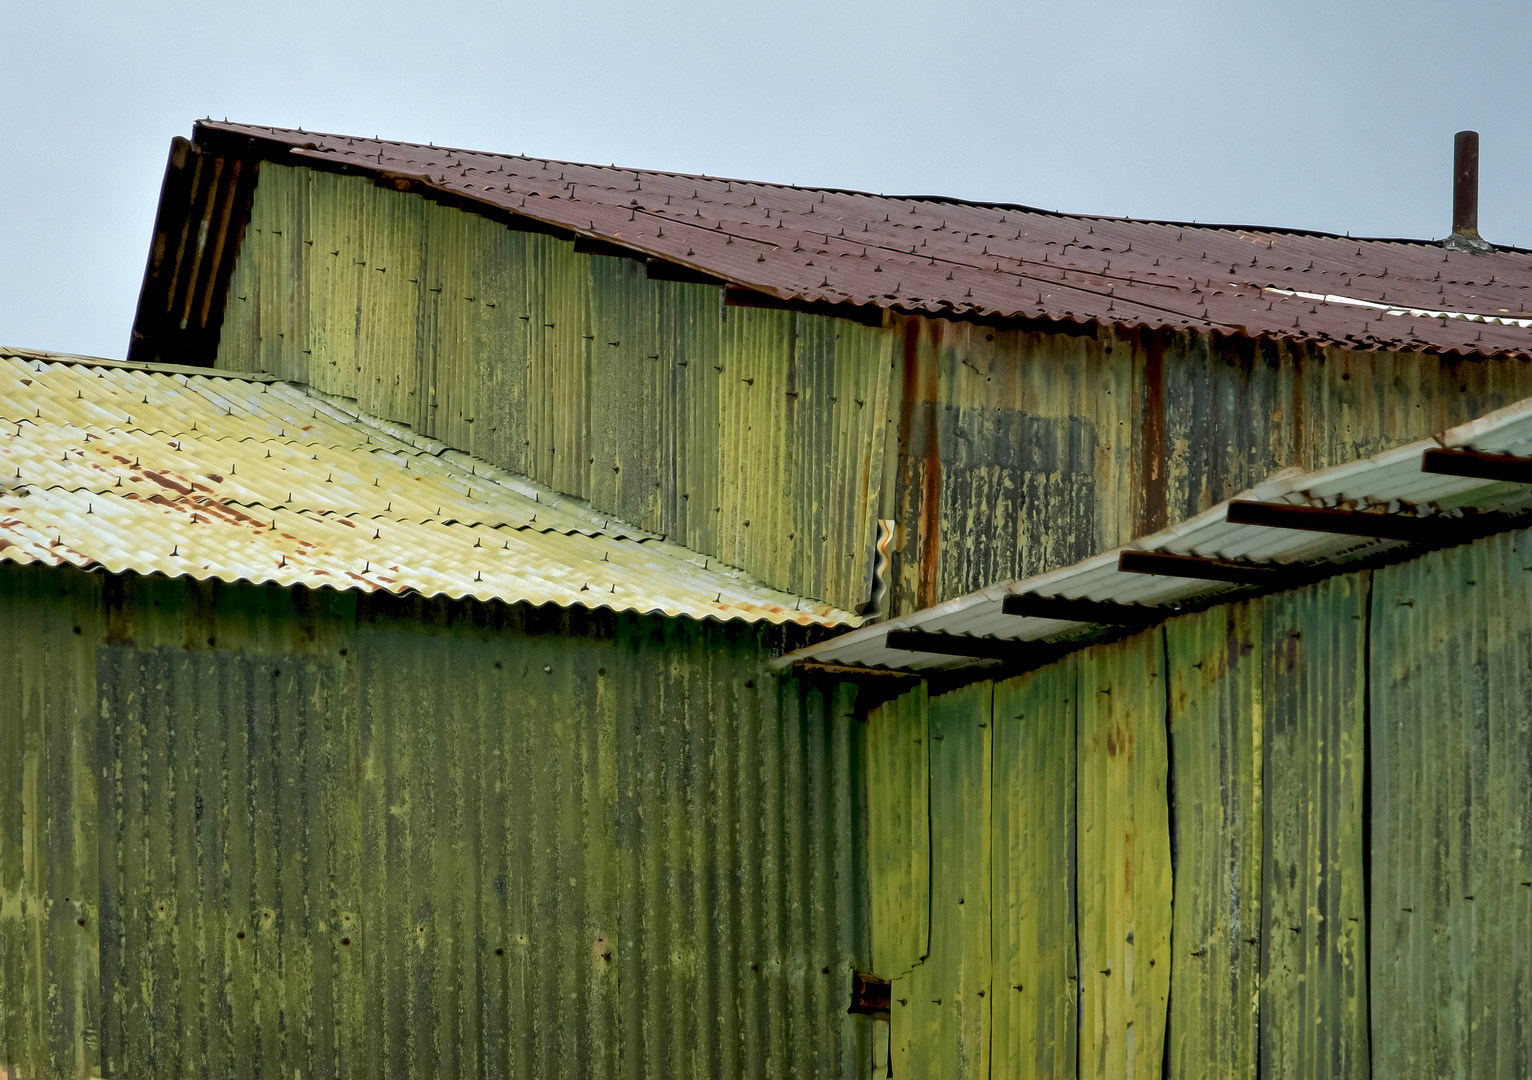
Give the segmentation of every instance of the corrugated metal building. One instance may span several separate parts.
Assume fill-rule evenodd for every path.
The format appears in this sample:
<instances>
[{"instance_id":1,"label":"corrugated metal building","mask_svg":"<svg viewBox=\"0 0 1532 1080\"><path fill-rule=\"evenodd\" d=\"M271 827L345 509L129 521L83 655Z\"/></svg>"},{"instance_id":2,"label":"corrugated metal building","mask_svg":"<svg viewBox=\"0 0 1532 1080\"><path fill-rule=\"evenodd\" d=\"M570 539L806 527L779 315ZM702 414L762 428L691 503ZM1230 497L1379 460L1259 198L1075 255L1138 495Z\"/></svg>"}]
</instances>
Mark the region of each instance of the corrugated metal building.
<instances>
[{"instance_id":1,"label":"corrugated metal building","mask_svg":"<svg viewBox=\"0 0 1532 1080\"><path fill-rule=\"evenodd\" d=\"M1369 461L1276 479L1193 520L1058 572L996 586L886 624L851 631L783 658L779 664L846 673L859 666L926 676L869 713L867 739L874 973L889 981L892 1076L1519 1077L1532 1067L1532 590L1532 400Z\"/></svg>"},{"instance_id":2,"label":"corrugated metal building","mask_svg":"<svg viewBox=\"0 0 1532 1080\"><path fill-rule=\"evenodd\" d=\"M1384 921L1372 852L1414 843L1387 886L1408 900L1446 856L1491 868L1486 926L1524 932L1504 888L1524 849L1452 846L1444 821L1520 830L1514 676L1514 606L1463 614L1476 650L1439 697L1508 704L1433 715L1473 760L1423 760L1423 733L1378 760L1379 672L1423 652L1408 621L1385 633L1377 583L1403 571L1398 545L1459 542L1508 568L1521 542L1503 521L1523 489L1450 480L1420 487L1421 438L1532 396L1532 253L1276 230L1060 215L1025 207L781 186L207 122L172 147L127 365L10 350L0 362L0 603L13 633L0 658L0 1062L28 1075L213 1073L555 1076L1011 1075L1302 1075L1484 1063L1514 1074L1522 1005L1487 1014L1482 987L1523 973L1483 966L1474 918L1438 889L1429 931ZM1248 488L1246 502L1352 524L1344 540L1244 520L1224 502ZM1430 1000L1439 1024L1384 1049L1378 1024ZM1443 441L1513 455L1520 435L1494 418ZM1393 967L1379 967L1378 926L1403 934ZM845 1011L854 992L888 1013L888 1026ZM1397 777L1382 825L1374 792L1386 763ZM1490 714L1502 760L1480 770ZM892 979L889 1003L854 974Z\"/></svg>"},{"instance_id":3,"label":"corrugated metal building","mask_svg":"<svg viewBox=\"0 0 1532 1080\"><path fill-rule=\"evenodd\" d=\"M23 1076L853 1076L867 1055L868 1021L845 1014L852 970L867 967L860 726L850 722L856 691L777 681L764 665L815 629L858 622L854 615L774 591L726 567L288 382L49 357L0 358L0 699L0 1065Z\"/></svg>"},{"instance_id":4,"label":"corrugated metal building","mask_svg":"<svg viewBox=\"0 0 1532 1080\"><path fill-rule=\"evenodd\" d=\"M910 611L995 583L1067 565L1198 513L1286 467L1323 468L1408 442L1532 395L1532 254L1510 248L1475 256L1427 242L1053 214L1025 207L816 189L591 165L206 121L173 148L129 356L277 374L356 401L358 406L746 570L773 586L854 610L870 600L875 521L895 521L892 611Z\"/></svg>"}]
</instances>

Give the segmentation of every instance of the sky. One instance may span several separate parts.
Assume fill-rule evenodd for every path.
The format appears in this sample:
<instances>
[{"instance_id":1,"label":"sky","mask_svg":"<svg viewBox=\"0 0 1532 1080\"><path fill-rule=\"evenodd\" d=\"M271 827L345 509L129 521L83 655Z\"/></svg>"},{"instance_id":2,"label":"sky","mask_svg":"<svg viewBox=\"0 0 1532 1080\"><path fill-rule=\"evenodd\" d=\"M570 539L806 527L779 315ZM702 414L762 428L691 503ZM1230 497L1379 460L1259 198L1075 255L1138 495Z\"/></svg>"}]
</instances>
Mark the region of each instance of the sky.
<instances>
[{"instance_id":1,"label":"sky","mask_svg":"<svg viewBox=\"0 0 1532 1080\"><path fill-rule=\"evenodd\" d=\"M555 3L248 1L0 3L0 344L121 358L126 349L170 139L205 117L567 159L899 194L941 194L1078 212L1306 228L1373 236L1443 237L1450 229L1452 133L1468 127L1482 132L1480 230L1493 243L1532 247L1532 3L1396 0L1116 3L1081 0L749 4L576 0Z\"/></svg>"}]
</instances>

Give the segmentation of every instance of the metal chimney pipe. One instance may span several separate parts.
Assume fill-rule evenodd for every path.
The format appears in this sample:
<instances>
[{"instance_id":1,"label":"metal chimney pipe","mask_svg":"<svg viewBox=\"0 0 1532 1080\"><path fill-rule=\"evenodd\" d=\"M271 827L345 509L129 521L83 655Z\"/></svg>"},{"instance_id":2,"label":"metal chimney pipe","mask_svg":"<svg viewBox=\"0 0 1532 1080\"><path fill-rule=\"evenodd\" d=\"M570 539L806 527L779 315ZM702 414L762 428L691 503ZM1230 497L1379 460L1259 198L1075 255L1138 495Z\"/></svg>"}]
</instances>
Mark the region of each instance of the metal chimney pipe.
<instances>
[{"instance_id":1,"label":"metal chimney pipe","mask_svg":"<svg viewBox=\"0 0 1532 1080\"><path fill-rule=\"evenodd\" d=\"M1454 173L1453 233L1478 237L1479 135L1476 131L1459 131L1455 136Z\"/></svg>"},{"instance_id":2,"label":"metal chimney pipe","mask_svg":"<svg viewBox=\"0 0 1532 1080\"><path fill-rule=\"evenodd\" d=\"M1478 231L1479 137L1477 131L1465 130L1456 133L1454 143L1454 182L1452 235L1444 243L1449 249L1476 252L1492 251L1493 247L1483 240Z\"/></svg>"}]
</instances>

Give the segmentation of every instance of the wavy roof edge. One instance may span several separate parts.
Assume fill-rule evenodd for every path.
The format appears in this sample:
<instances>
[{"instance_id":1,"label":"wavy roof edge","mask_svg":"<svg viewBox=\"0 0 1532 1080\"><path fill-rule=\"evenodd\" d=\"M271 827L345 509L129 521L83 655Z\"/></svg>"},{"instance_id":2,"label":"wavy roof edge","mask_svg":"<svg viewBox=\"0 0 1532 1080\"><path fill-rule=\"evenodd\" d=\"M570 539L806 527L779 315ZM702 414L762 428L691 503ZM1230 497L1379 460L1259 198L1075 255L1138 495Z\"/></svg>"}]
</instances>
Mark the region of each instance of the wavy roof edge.
<instances>
[{"instance_id":1,"label":"wavy roof edge","mask_svg":"<svg viewBox=\"0 0 1532 1080\"><path fill-rule=\"evenodd\" d=\"M562 607L718 622L823 627L858 625L858 615L761 583L735 567L595 511L582 503L296 384L213 369L138 364L25 349L0 349L0 549L0 561L152 576Z\"/></svg>"},{"instance_id":2,"label":"wavy roof edge","mask_svg":"<svg viewBox=\"0 0 1532 1080\"><path fill-rule=\"evenodd\" d=\"M1428 550L1469 542L1480 537L1532 526L1532 399L1526 399L1424 439L1356 461L1314 471L1288 469L1190 519L1066 567L1025 578L1000 582L894 620L864 626L781 656L774 666L825 665L874 673L892 671L937 672L1027 663L1027 648L1062 651L1085 646L1112 626L1145 626L1197 609L1295 587L1324 577L1414 557ZM1255 503L1273 507L1349 511L1344 527L1355 528L1359 516L1391 519L1378 536L1250 522L1248 512L1231 521L1231 506ZM1172 555L1271 575L1270 585L1237 584L1156 571L1123 569L1123 555ZM1521 470L1520 482L1425 469L1427 452L1464 450ZM1009 598L1039 598L1062 602L1047 615L1007 613ZM926 641L951 652L920 652L920 639L905 638L904 647L888 645L889 634L903 631L937 636ZM1498 462L1480 457L1460 467L1494 470ZM1422 541L1387 536L1416 530ZM1100 621L1115 614L1126 618L1121 624ZM1071 603L1080 616L1066 618Z\"/></svg>"}]
</instances>

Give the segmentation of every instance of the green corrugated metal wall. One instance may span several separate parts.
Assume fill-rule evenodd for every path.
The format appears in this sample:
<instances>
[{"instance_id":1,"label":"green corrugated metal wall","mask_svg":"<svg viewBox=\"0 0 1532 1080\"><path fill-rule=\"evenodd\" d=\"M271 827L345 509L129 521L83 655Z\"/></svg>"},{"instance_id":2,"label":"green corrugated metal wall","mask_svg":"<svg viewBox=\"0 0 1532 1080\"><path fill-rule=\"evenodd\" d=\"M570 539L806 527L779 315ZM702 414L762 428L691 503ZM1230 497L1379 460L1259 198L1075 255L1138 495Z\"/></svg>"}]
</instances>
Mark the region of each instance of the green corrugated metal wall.
<instances>
[{"instance_id":1,"label":"green corrugated metal wall","mask_svg":"<svg viewBox=\"0 0 1532 1080\"><path fill-rule=\"evenodd\" d=\"M576 254L572 242L506 228L500 223L351 177L265 163L231 287L218 358L219 367L272 372L357 401L359 407L582 499L633 524L659 532L793 591L854 609L869 595L874 522L884 513L885 449L897 410L891 331L782 311L722 307L718 287L650 280L640 260Z\"/></svg>"},{"instance_id":2,"label":"green corrugated metal wall","mask_svg":"<svg viewBox=\"0 0 1532 1080\"><path fill-rule=\"evenodd\" d=\"M1175 779L1175 844L1178 857L1174 891L1169 1074L1189 1080L1258 1076L1263 806L1263 639L1255 605L1239 602L1171 621L1166 627L1167 664L1171 681L1170 726L1171 771Z\"/></svg>"},{"instance_id":3,"label":"green corrugated metal wall","mask_svg":"<svg viewBox=\"0 0 1532 1080\"><path fill-rule=\"evenodd\" d=\"M357 178L264 162L226 306L218 366L272 372L357 400L360 406L750 571L775 586L854 608L866 598L875 519L898 521L892 609L905 612L991 584L1054 569L1190 516L1286 467L1317 468L1367 456L1532 396L1532 365L1398 353L1364 353L1218 335L1084 328L1076 335L891 314L882 330L822 316L721 306L718 287L651 281L641 261L576 253L572 244Z\"/></svg>"},{"instance_id":4,"label":"green corrugated metal wall","mask_svg":"<svg viewBox=\"0 0 1532 1080\"><path fill-rule=\"evenodd\" d=\"M1083 652L1010 682L980 682L930 699L930 957L894 986L894 1076L977 1075L950 1047L987 1046L993 1076L1337 1077L1520 1076L1528 1071L1532 1001L1532 669L1532 533L1517 531L1405 563L1173 619L1157 630ZM992 882L989 1028L957 1039L951 1026L899 1022L903 1011L933 1010L951 984L920 976L960 964L966 985L981 984L970 911L950 904L949 891L983 875ZM907 704L873 708L868 729L887 742L912 733ZM900 903L871 875L874 941ZM869 785L869 819L885 815L892 785ZM990 818L967 788L989 772ZM941 853L943 836L965 853L961 871ZM961 773L937 760L950 743L959 748ZM1063 1050L1073 1036L1078 999L1078 1063Z\"/></svg>"},{"instance_id":5,"label":"green corrugated metal wall","mask_svg":"<svg viewBox=\"0 0 1532 1080\"><path fill-rule=\"evenodd\" d=\"M426 1076L865 1076L872 1024L846 1013L852 971L869 966L862 736L851 688L820 690L764 673L778 632L675 620L396 601L243 586L221 587L0 566L2 618L36 632L0 644L6 678L0 739L32 748L6 763L0 834L4 919L0 950L0 1052L30 1075Z\"/></svg>"},{"instance_id":6,"label":"green corrugated metal wall","mask_svg":"<svg viewBox=\"0 0 1532 1080\"><path fill-rule=\"evenodd\" d=\"M92 735L95 709L94 655L100 632L93 592L81 578L21 571L0 563L0 722L0 1072L7 1063L23 1064L32 1076L78 1076L99 1070L99 1027L97 844L97 762Z\"/></svg>"},{"instance_id":7,"label":"green corrugated metal wall","mask_svg":"<svg viewBox=\"0 0 1532 1080\"><path fill-rule=\"evenodd\" d=\"M1075 656L1039 671L994 685L992 882L994 887L992 1075L1057 1080L1076 1077L1078 981L1076 913L1076 726L1079 673Z\"/></svg>"},{"instance_id":8,"label":"green corrugated metal wall","mask_svg":"<svg viewBox=\"0 0 1532 1080\"><path fill-rule=\"evenodd\" d=\"M1369 1076L1363 802L1366 633L1368 575L1342 577L1263 601L1264 685L1263 787L1264 807L1261 1039L1262 1075L1273 1078Z\"/></svg>"},{"instance_id":9,"label":"green corrugated metal wall","mask_svg":"<svg viewBox=\"0 0 1532 1080\"><path fill-rule=\"evenodd\" d=\"M1076 812L1079 969L1081 979L1079 1073L1080 1077L1155 1076L1163 1059L1169 988L1172 872L1168 815L1165 662L1162 634L1151 630L1118 643L1087 649L1080 660Z\"/></svg>"},{"instance_id":10,"label":"green corrugated metal wall","mask_svg":"<svg viewBox=\"0 0 1532 1080\"><path fill-rule=\"evenodd\" d=\"M1371 646L1372 881L1371 900L1372 1041L1376 1074L1409 1080L1426 1077L1522 1077L1532 1074L1532 624L1532 535L1506 534L1375 574Z\"/></svg>"}]
</instances>

